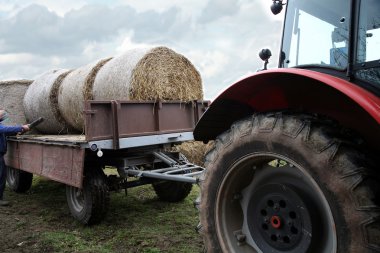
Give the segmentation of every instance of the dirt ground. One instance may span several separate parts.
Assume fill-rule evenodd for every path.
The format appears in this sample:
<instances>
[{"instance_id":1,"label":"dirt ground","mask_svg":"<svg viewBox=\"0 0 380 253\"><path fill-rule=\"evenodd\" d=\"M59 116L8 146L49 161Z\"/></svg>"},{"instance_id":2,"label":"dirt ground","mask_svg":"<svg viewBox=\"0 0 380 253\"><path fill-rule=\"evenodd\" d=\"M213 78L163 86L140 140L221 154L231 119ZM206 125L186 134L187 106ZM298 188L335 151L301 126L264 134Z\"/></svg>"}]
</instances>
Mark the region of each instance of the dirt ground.
<instances>
[{"instance_id":1,"label":"dirt ground","mask_svg":"<svg viewBox=\"0 0 380 253\"><path fill-rule=\"evenodd\" d=\"M38 242L40 232L49 229L45 224L42 228L39 216L41 212L32 206L23 204L22 199L28 196L25 195L20 197L11 199L11 205L6 207L0 207L0 251L3 252L15 253L37 252L51 252L49 248L46 248Z\"/></svg>"}]
</instances>

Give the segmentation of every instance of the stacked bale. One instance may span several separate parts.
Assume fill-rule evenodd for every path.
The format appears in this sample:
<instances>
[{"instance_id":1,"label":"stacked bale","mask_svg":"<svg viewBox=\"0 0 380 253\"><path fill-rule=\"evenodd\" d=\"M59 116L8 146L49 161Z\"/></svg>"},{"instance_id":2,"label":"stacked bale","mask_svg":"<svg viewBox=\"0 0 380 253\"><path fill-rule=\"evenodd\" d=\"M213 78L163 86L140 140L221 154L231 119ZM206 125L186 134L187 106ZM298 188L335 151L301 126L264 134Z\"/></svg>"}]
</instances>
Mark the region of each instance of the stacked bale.
<instances>
[{"instance_id":1,"label":"stacked bale","mask_svg":"<svg viewBox=\"0 0 380 253\"><path fill-rule=\"evenodd\" d=\"M24 101L27 119L33 119L39 116L45 117L45 122L39 126L39 130L45 133L60 133L69 132L69 126L80 132L84 131L83 105L85 100L179 100L185 102L204 98L200 74L190 62L183 56L166 47L155 47L153 48L129 50L120 56L95 62L70 72L62 70L45 73L32 84L25 97Z\"/></svg>"},{"instance_id":2,"label":"stacked bale","mask_svg":"<svg viewBox=\"0 0 380 253\"><path fill-rule=\"evenodd\" d=\"M99 72L95 79L94 88L94 98L97 100L120 99L141 100L174 100L189 101L203 98L203 94L201 78L199 73L188 59L181 55L166 47L153 47L155 48L139 49L130 50L108 62Z\"/></svg>"},{"instance_id":3,"label":"stacked bale","mask_svg":"<svg viewBox=\"0 0 380 253\"><path fill-rule=\"evenodd\" d=\"M183 154L190 162L200 166L204 166L204 158L207 153L212 149L214 145L214 141L210 141L207 145L202 142L196 141L188 141L190 142L185 142L180 145L175 146L172 150L173 151L179 152Z\"/></svg>"},{"instance_id":4,"label":"stacked bale","mask_svg":"<svg viewBox=\"0 0 380 253\"><path fill-rule=\"evenodd\" d=\"M38 77L36 79L30 86L27 91L24 98L24 105L25 115L28 121L31 121L39 117L43 117L46 120L37 126L38 130L43 133L49 133L53 134L62 133L68 133L73 130L68 126L58 110L58 91L63 79L71 72L65 69L59 69L57 70L53 70L46 72Z\"/></svg>"},{"instance_id":5,"label":"stacked bale","mask_svg":"<svg viewBox=\"0 0 380 253\"><path fill-rule=\"evenodd\" d=\"M108 58L87 65L77 69L68 74L64 79L59 89L58 103L58 107L61 114L65 120L68 124L74 127L79 131L83 131L84 127L84 120L83 115L84 105L84 101L93 99L92 92L93 85L95 77L101 67L112 58Z\"/></svg>"},{"instance_id":6,"label":"stacked bale","mask_svg":"<svg viewBox=\"0 0 380 253\"><path fill-rule=\"evenodd\" d=\"M3 123L6 125L22 124L27 123L27 121L24 115L23 104L23 99L26 92L29 86L33 81L29 80L12 80L8 81L0 81L0 109L6 110L9 115L9 120Z\"/></svg>"},{"instance_id":7,"label":"stacked bale","mask_svg":"<svg viewBox=\"0 0 380 253\"><path fill-rule=\"evenodd\" d=\"M130 100L129 92L132 76L132 72L138 63L144 56L147 53L148 49L139 48L127 51L120 56L115 57L102 67L99 71L95 78L93 88L93 96L95 100Z\"/></svg>"},{"instance_id":8,"label":"stacked bale","mask_svg":"<svg viewBox=\"0 0 380 253\"><path fill-rule=\"evenodd\" d=\"M200 74L189 60L182 55L177 53L170 49L165 47L157 47L148 51L146 55L138 62L132 73L132 77L130 86L131 100L155 100L159 99L164 100L171 100L190 101L203 99L203 88Z\"/></svg>"},{"instance_id":9,"label":"stacked bale","mask_svg":"<svg viewBox=\"0 0 380 253\"><path fill-rule=\"evenodd\" d=\"M189 101L203 98L202 84L199 72L195 68L185 57L165 47L154 47L156 48L130 50L119 56L112 59L107 59L96 63L90 64L75 71L66 77L60 88L59 101L59 108L66 121L73 127L79 131L83 131L83 103L85 99L104 100L174 100ZM95 80L90 84L85 82L90 78ZM90 71L96 69L96 71Z\"/></svg>"}]
</instances>

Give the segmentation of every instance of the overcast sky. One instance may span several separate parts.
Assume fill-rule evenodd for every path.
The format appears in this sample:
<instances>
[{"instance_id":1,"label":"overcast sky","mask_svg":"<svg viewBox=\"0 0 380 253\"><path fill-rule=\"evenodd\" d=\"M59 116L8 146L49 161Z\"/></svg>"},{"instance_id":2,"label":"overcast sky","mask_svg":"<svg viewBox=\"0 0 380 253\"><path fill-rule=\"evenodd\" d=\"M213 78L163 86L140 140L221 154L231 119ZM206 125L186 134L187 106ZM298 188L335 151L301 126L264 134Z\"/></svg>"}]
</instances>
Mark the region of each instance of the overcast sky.
<instances>
[{"instance_id":1,"label":"overcast sky","mask_svg":"<svg viewBox=\"0 0 380 253\"><path fill-rule=\"evenodd\" d=\"M269 47L273 54L270 67L276 67L282 27L282 17L274 17L270 11L271 0L98 0L0 0L0 80L18 79L22 78L31 79L48 70L55 68L64 68L73 69L87 64L95 60L117 55L129 49L147 46L166 46L186 56L201 73L206 99L213 99L222 91L241 77L253 73L263 65L258 56L259 49Z\"/></svg>"}]
</instances>

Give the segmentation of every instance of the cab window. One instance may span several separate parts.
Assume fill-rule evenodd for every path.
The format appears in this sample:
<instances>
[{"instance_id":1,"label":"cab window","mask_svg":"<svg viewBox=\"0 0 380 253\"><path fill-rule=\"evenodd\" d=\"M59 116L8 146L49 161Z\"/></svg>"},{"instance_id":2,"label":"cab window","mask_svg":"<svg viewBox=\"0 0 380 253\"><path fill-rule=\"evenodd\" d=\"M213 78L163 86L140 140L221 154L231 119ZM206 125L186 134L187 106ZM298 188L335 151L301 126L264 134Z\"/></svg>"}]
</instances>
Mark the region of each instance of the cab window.
<instances>
[{"instance_id":1,"label":"cab window","mask_svg":"<svg viewBox=\"0 0 380 253\"><path fill-rule=\"evenodd\" d=\"M293 1L288 1L287 14L285 23L282 53L282 66L287 67L293 67L303 65L321 65L341 69L347 68L348 62L348 52L349 30L350 21L349 19L350 1L342 0L331 1L327 0L312 1L306 0L295 0Z\"/></svg>"},{"instance_id":2,"label":"cab window","mask_svg":"<svg viewBox=\"0 0 380 253\"><path fill-rule=\"evenodd\" d=\"M376 85L380 87L380 0L360 0L359 21L357 34L356 67L357 71L355 73L356 77L358 78Z\"/></svg>"}]
</instances>

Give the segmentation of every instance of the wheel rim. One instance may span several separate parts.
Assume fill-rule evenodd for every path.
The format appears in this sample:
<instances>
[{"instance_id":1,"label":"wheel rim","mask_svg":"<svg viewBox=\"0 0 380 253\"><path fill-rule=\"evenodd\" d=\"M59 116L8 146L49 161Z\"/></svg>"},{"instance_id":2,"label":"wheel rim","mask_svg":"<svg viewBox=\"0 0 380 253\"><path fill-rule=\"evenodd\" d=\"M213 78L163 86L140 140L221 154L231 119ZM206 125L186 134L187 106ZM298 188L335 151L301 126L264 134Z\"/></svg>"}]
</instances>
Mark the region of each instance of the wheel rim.
<instances>
[{"instance_id":1,"label":"wheel rim","mask_svg":"<svg viewBox=\"0 0 380 253\"><path fill-rule=\"evenodd\" d=\"M215 214L217 235L222 247L229 252L268 252L279 253L326 252L333 253L337 251L337 242L334 219L328 203L322 191L314 180L304 168L289 159L276 154L267 153L265 154L252 154L240 159L232 165L222 181L217 193Z\"/></svg>"},{"instance_id":2,"label":"wheel rim","mask_svg":"<svg viewBox=\"0 0 380 253\"><path fill-rule=\"evenodd\" d=\"M9 167L8 166L7 179L9 185L14 185L16 181L16 179L18 176L19 171L13 168Z\"/></svg>"},{"instance_id":3,"label":"wheel rim","mask_svg":"<svg viewBox=\"0 0 380 253\"><path fill-rule=\"evenodd\" d=\"M73 210L78 213L82 211L84 208L85 199L84 198L83 190L80 189L75 187L70 186L69 189L69 195L71 202Z\"/></svg>"}]
</instances>

